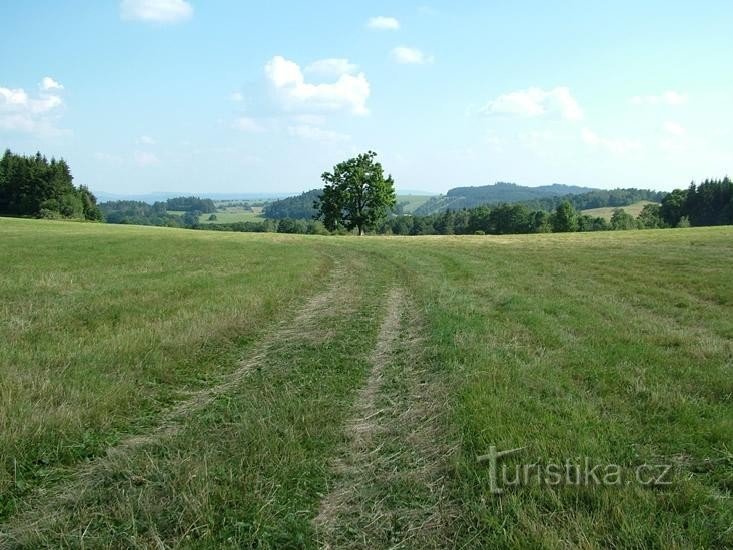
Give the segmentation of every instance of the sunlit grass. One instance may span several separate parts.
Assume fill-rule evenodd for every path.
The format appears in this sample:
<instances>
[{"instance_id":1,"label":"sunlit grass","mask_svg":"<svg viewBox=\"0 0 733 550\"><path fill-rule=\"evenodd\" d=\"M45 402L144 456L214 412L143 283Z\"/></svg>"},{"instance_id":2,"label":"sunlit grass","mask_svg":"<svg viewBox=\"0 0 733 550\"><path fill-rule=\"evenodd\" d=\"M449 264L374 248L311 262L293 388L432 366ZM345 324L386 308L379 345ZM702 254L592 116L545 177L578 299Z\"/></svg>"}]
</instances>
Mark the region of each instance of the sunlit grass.
<instances>
[{"instance_id":1,"label":"sunlit grass","mask_svg":"<svg viewBox=\"0 0 733 550\"><path fill-rule=\"evenodd\" d=\"M169 406L232 371L278 326L292 327L266 363L235 390L185 420L182 431L139 452L117 458L94 473L95 485L82 497L67 497L64 517L23 533L26 545L81 544L81 536L95 545L166 544L313 546L311 521L334 474L331 468L354 397L363 384L388 290L396 285L405 288L420 324L422 381L440 379L445 395L434 409L450 454L444 457L444 496L459 510L440 536L458 546L721 547L732 544L733 420L733 228L712 228L488 237L328 237L244 234L2 219L0 223L0 488L0 522L21 529L26 506L35 504L39 489L52 493L72 482L74 471L126 436L149 432ZM500 449L525 448L506 463L553 462L581 456L630 471L644 463L672 463L671 486L508 487L503 495L490 494L487 468L475 460L493 444ZM347 271L335 294L322 300L316 321L297 321L299 308L328 285L334 266ZM385 509L401 500L392 491L370 495Z\"/></svg>"}]
</instances>

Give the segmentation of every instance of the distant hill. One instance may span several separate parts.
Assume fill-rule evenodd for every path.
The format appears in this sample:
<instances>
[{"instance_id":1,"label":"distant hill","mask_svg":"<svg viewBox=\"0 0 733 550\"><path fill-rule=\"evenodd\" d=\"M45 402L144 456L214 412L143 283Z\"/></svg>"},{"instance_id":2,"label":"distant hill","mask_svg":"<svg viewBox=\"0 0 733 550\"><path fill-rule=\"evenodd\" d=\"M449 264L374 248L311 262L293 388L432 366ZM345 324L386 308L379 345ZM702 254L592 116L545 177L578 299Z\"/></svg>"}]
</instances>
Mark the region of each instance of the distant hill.
<instances>
[{"instance_id":1,"label":"distant hill","mask_svg":"<svg viewBox=\"0 0 733 550\"><path fill-rule=\"evenodd\" d=\"M322 189L314 189L295 196L285 198L271 202L263 207L263 217L271 219L282 219L286 218L297 219L312 219L317 212L313 207L313 202L320 197Z\"/></svg>"},{"instance_id":2,"label":"distant hill","mask_svg":"<svg viewBox=\"0 0 733 550\"><path fill-rule=\"evenodd\" d=\"M121 201L131 201L144 202L152 205L156 202L164 202L169 199L189 195L192 193L180 192L157 192L141 194L126 194L110 193L102 191L94 193L100 202ZM206 198L214 200L268 200L289 197L293 193L263 192L241 193L233 192L231 193L208 193L198 194L202 198Z\"/></svg>"},{"instance_id":3,"label":"distant hill","mask_svg":"<svg viewBox=\"0 0 733 550\"><path fill-rule=\"evenodd\" d=\"M668 194L664 192L635 188L619 188L608 190L595 190L584 193L558 196L553 196L527 201L521 201L524 205L533 210L553 211L563 202L568 201L577 211L587 211L594 209L623 207L644 201L659 203Z\"/></svg>"},{"instance_id":4,"label":"distant hill","mask_svg":"<svg viewBox=\"0 0 733 550\"><path fill-rule=\"evenodd\" d=\"M415 215L427 215L442 211L476 207L485 204L510 203L534 201L547 198L587 193L598 190L590 187L573 186L558 184L547 185L535 187L522 186L512 183L498 182L492 185L469 187L459 187L451 189L444 195L434 196L413 211Z\"/></svg>"},{"instance_id":5,"label":"distant hill","mask_svg":"<svg viewBox=\"0 0 733 550\"><path fill-rule=\"evenodd\" d=\"M322 189L314 189L295 196L273 201L266 205L263 210L263 217L271 219L281 219L285 218L300 219L312 219L317 212L313 207L313 202L320 197ZM402 192L397 194L397 200L396 211L400 214L410 214L427 202L431 200L435 196L426 194L410 194Z\"/></svg>"}]
</instances>

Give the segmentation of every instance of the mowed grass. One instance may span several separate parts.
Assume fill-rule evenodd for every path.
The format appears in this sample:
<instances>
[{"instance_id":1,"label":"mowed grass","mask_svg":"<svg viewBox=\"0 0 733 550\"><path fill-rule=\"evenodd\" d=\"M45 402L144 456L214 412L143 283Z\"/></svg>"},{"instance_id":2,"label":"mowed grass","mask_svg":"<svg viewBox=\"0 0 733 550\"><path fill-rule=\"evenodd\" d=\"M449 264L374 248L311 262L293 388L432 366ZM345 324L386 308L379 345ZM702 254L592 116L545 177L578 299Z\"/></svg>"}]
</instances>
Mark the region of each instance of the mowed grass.
<instances>
[{"instance_id":1,"label":"mowed grass","mask_svg":"<svg viewBox=\"0 0 733 550\"><path fill-rule=\"evenodd\" d=\"M240 234L4 219L0 221L0 466L0 546L283 546L314 547L320 539L312 520L340 473L333 466L347 443L354 402L365 384L390 288L405 288L411 315L419 318L419 394L432 394L426 385L439 383L438 397L427 410L438 427L433 454L416 445L429 458L399 462L435 465L448 520L426 529L419 544L467 547L723 547L733 545L731 493L733 486L733 227L581 234L492 237L351 238ZM502 460L507 466L589 460L594 464L619 466L630 483L616 485L507 485L499 496L491 493L488 467L475 461L491 447L523 450ZM392 482L385 472L368 496L380 509L339 534L340 545L369 546L359 526L368 524L374 545L409 545L415 532L406 526L404 510L425 470ZM153 432L166 411L235 371L251 356L255 365L235 388L176 420L180 429L128 452L107 455L123 439ZM647 486L633 482L633 472L642 464L670 464L669 485ZM374 448L373 459L388 462L407 450L392 442ZM408 389L396 384L378 402L384 411Z\"/></svg>"},{"instance_id":2,"label":"mowed grass","mask_svg":"<svg viewBox=\"0 0 733 550\"><path fill-rule=\"evenodd\" d=\"M0 516L13 512L15 497L48 478L63 475L62 468L101 453L124 433L140 429L181 392L196 388L233 367L242 347L257 336L267 322L308 293L332 261L314 248L305 249L292 239L275 237L243 243L232 234L222 236L157 229L2 219L0 223L2 268L0 279L0 429ZM280 263L289 269L273 269Z\"/></svg>"},{"instance_id":3,"label":"mowed grass","mask_svg":"<svg viewBox=\"0 0 733 550\"><path fill-rule=\"evenodd\" d=\"M609 221L610 221L614 211L618 208L620 208L625 211L633 217L636 218L647 204L657 204L651 201L642 200L626 206L618 207L605 207L582 210L581 213L594 217L601 217Z\"/></svg>"}]
</instances>

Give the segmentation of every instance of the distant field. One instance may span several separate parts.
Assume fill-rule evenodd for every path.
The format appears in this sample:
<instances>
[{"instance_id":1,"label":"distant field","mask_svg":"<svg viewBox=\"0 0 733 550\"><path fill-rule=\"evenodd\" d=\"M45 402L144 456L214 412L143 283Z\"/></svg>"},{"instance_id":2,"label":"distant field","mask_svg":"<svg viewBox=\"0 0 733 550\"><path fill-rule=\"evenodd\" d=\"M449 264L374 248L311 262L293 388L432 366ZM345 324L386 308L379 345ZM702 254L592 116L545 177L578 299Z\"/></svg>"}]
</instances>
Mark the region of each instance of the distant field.
<instances>
[{"instance_id":1,"label":"distant field","mask_svg":"<svg viewBox=\"0 0 733 550\"><path fill-rule=\"evenodd\" d=\"M221 211L215 213L217 219L213 221L209 221L210 214L202 214L199 219L199 222L203 224L212 223L231 223L249 221L262 221L262 207L251 207L251 211L240 207L226 207Z\"/></svg>"},{"instance_id":2,"label":"distant field","mask_svg":"<svg viewBox=\"0 0 733 550\"><path fill-rule=\"evenodd\" d=\"M478 237L337 237L233 233L0 218L0 547L216 547L703 548L732 546L733 436L733 227ZM583 463L619 471L620 483L569 476L556 484L536 480L512 484L516 470ZM498 460L508 474L476 459L492 450L520 449ZM660 484L643 482L660 475Z\"/></svg>"},{"instance_id":3,"label":"distant field","mask_svg":"<svg viewBox=\"0 0 733 550\"><path fill-rule=\"evenodd\" d=\"M645 205L650 204L657 204L650 201L638 201L638 202L622 207L607 207L582 210L580 213L589 215L593 217L602 217L609 221L611 218L615 209L620 208L624 210L635 218L639 215Z\"/></svg>"},{"instance_id":4,"label":"distant field","mask_svg":"<svg viewBox=\"0 0 733 550\"><path fill-rule=\"evenodd\" d=\"M218 223L232 223L250 221L262 221L262 206L255 206L248 210L242 207L220 207L221 209L213 214L218 218L212 221L209 220L211 213L201 214L199 217L199 223L203 224ZM185 211L169 211L170 214L179 215L185 214Z\"/></svg>"},{"instance_id":5,"label":"distant field","mask_svg":"<svg viewBox=\"0 0 733 550\"><path fill-rule=\"evenodd\" d=\"M397 203L407 203L405 206L405 213L411 213L417 208L429 200L432 197L429 195L397 195Z\"/></svg>"}]
</instances>

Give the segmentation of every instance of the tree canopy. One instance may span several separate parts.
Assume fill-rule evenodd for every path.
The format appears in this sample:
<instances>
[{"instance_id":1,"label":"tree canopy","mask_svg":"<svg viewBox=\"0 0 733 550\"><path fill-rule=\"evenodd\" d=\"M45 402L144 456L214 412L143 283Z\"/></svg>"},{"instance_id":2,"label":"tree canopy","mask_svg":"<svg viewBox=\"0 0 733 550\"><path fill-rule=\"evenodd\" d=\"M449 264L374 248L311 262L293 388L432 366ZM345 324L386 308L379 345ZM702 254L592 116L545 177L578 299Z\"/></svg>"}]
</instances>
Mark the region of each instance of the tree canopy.
<instances>
[{"instance_id":1,"label":"tree canopy","mask_svg":"<svg viewBox=\"0 0 733 550\"><path fill-rule=\"evenodd\" d=\"M70 218L94 220L102 220L102 215L96 203L96 198L86 186L75 187L69 166L63 159L57 161L53 157L50 161L39 153L31 156L18 155L6 150L0 162L0 215L29 216L52 218Z\"/></svg>"},{"instance_id":2,"label":"tree canopy","mask_svg":"<svg viewBox=\"0 0 733 550\"><path fill-rule=\"evenodd\" d=\"M350 231L356 229L359 235L363 235L365 231L386 218L389 211L397 203L392 176L385 177L382 165L374 160L377 155L373 150L335 165L333 172L324 172L322 178L325 183L321 196L314 204L318 211L317 218L323 218L324 224L330 231L343 227Z\"/></svg>"},{"instance_id":3,"label":"tree canopy","mask_svg":"<svg viewBox=\"0 0 733 550\"><path fill-rule=\"evenodd\" d=\"M190 196L186 197L179 197L171 198L166 201L166 209L172 211L181 211L190 212L197 211L201 213L213 213L217 210L214 202L210 199L203 199L196 196Z\"/></svg>"},{"instance_id":4,"label":"tree canopy","mask_svg":"<svg viewBox=\"0 0 733 550\"><path fill-rule=\"evenodd\" d=\"M564 201L558 205L555 212L552 216L551 220L553 232L570 232L577 231L578 227L577 213L575 209L569 201Z\"/></svg>"},{"instance_id":5,"label":"tree canopy","mask_svg":"<svg viewBox=\"0 0 733 550\"><path fill-rule=\"evenodd\" d=\"M687 190L675 190L664 198L661 205L660 214L666 225L676 228L685 217L683 225L702 226L733 224L733 182L726 176L723 180L706 180L699 184L691 183Z\"/></svg>"},{"instance_id":6,"label":"tree canopy","mask_svg":"<svg viewBox=\"0 0 733 550\"><path fill-rule=\"evenodd\" d=\"M313 189L296 196L286 198L274 201L264 206L263 211L263 217L271 219L280 219L287 218L309 220L317 216L318 212L313 203L318 200L322 193L322 189Z\"/></svg>"}]
</instances>

